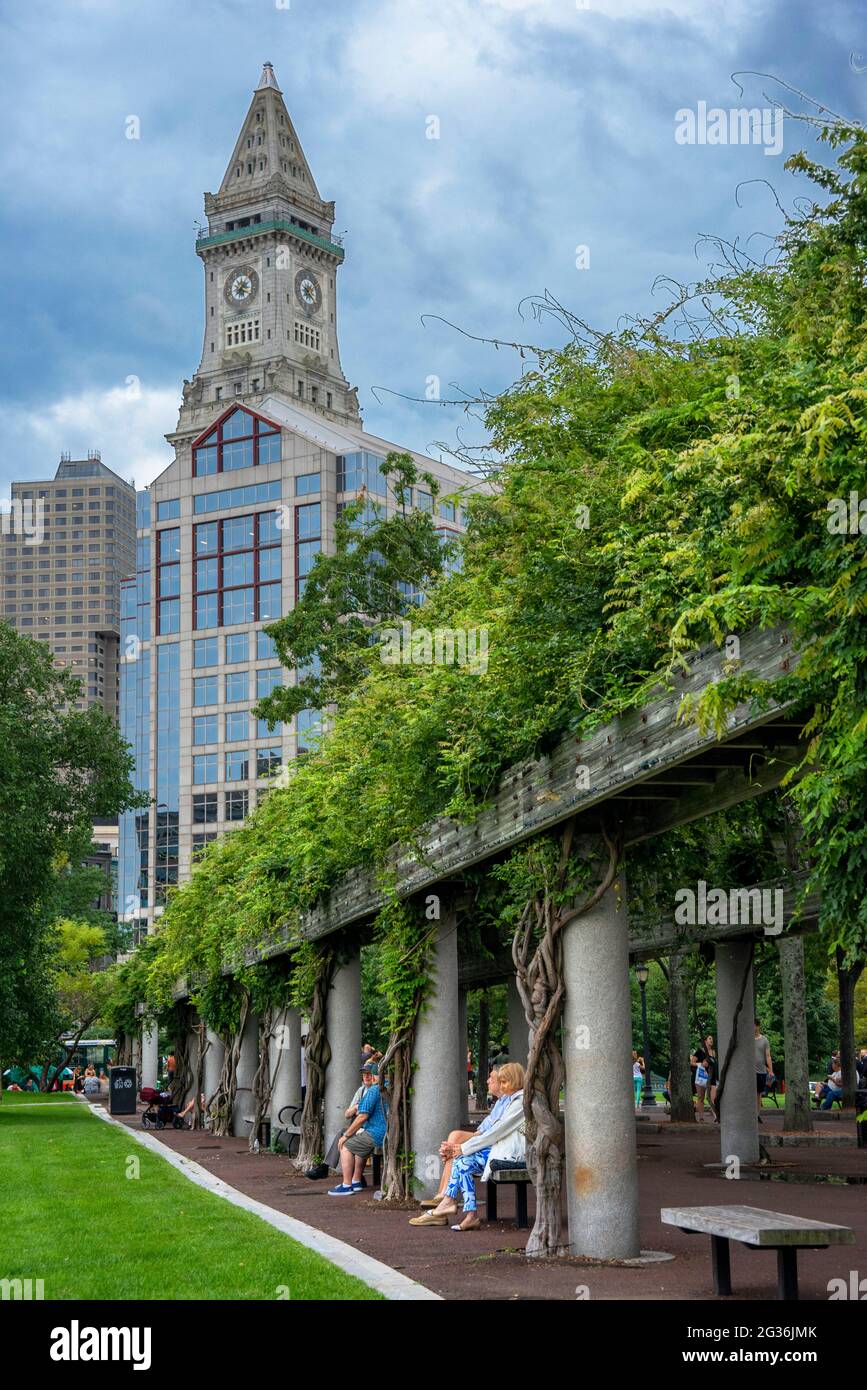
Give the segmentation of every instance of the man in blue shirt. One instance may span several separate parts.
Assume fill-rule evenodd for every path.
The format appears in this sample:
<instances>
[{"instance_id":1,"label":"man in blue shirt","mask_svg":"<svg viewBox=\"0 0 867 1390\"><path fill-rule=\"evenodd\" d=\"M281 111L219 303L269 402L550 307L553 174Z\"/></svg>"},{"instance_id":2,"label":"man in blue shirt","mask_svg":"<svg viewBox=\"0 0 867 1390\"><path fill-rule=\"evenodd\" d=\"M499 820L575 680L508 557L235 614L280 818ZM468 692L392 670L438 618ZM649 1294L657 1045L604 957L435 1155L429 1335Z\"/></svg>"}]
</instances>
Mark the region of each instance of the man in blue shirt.
<instances>
[{"instance_id":1,"label":"man in blue shirt","mask_svg":"<svg viewBox=\"0 0 867 1390\"><path fill-rule=\"evenodd\" d=\"M382 1145L386 1131L386 1116L381 1089L378 1083L378 1069L375 1063L365 1063L362 1072L362 1082L367 1088L358 1103L357 1113L338 1142L343 1182L329 1191L329 1195L338 1196L351 1195L363 1191L362 1174L368 1157Z\"/></svg>"}]
</instances>

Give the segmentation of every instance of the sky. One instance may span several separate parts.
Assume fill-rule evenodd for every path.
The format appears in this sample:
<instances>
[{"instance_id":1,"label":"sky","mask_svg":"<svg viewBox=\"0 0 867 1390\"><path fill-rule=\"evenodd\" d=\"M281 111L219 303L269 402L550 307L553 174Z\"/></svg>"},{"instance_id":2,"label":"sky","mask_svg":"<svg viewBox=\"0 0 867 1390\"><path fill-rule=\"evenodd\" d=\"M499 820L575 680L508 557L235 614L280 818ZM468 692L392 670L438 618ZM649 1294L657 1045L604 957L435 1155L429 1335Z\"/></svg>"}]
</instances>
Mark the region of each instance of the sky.
<instances>
[{"instance_id":1,"label":"sky","mask_svg":"<svg viewBox=\"0 0 867 1390\"><path fill-rule=\"evenodd\" d=\"M708 265L704 234L738 240L763 255L789 207L808 185L783 169L786 156L814 141L812 129L786 116L777 139L769 122L763 143L690 143L683 113L736 107L811 109L780 81L850 118L867 118L867 9L860 0L754 0L328 0L8 0L0 0L0 174L3 265L0 497L13 479L52 477L62 450L79 458L98 448L106 464L143 487L169 463L182 383L198 366L203 332L203 271L193 248L205 190L217 191L265 60L271 61L322 196L336 201L335 232L345 233L346 259L338 280L341 357L372 433L437 456L460 439L483 440L483 425L458 407L423 399L434 376L444 401L505 390L522 369L516 353L475 339L556 343L563 338L554 321L535 322L521 301L546 292L602 330L662 304L658 276L694 282ZM126 138L134 115L140 139Z\"/></svg>"}]
</instances>

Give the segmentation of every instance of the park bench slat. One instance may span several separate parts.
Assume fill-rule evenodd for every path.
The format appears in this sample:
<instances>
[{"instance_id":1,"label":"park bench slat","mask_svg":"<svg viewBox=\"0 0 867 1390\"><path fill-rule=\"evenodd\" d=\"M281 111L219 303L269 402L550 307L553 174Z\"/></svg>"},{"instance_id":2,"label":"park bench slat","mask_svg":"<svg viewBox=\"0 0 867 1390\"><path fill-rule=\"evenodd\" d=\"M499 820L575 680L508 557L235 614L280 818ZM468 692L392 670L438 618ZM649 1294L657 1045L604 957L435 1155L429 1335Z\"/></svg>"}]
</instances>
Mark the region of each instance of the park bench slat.
<instances>
[{"instance_id":1,"label":"park bench slat","mask_svg":"<svg viewBox=\"0 0 867 1390\"><path fill-rule=\"evenodd\" d=\"M526 1168L517 1168L513 1169L499 1169L493 1170L488 1180L499 1183L511 1183L524 1181L530 1182L530 1175Z\"/></svg>"},{"instance_id":2,"label":"park bench slat","mask_svg":"<svg viewBox=\"0 0 867 1390\"><path fill-rule=\"evenodd\" d=\"M661 1209L661 1222L685 1229L760 1247L835 1245L855 1243L855 1233L847 1227L744 1205L704 1206Z\"/></svg>"}]
</instances>

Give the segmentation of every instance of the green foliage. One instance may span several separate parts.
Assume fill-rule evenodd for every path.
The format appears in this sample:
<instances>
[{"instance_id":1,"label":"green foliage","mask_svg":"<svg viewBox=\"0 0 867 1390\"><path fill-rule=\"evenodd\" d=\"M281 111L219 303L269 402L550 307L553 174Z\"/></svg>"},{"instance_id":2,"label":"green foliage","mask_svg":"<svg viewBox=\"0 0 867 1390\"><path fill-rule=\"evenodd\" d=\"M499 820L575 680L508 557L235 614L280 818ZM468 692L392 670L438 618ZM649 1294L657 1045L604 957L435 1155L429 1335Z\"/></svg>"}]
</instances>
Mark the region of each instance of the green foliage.
<instances>
[{"instance_id":1,"label":"green foliage","mask_svg":"<svg viewBox=\"0 0 867 1390\"><path fill-rule=\"evenodd\" d=\"M316 953L293 944L300 916L352 866L382 869L393 842L413 843L422 824L440 814L472 818L490 797L503 768L642 702L653 682L672 677L687 650L756 627L785 622L804 653L799 666L756 691L732 662L687 716L717 726L742 698L784 700L812 713L803 763L787 794L804 827L804 855L822 896L828 940L856 956L867 944L867 557L862 534L837 534L828 526L829 504L862 486L867 387L864 305L867 280L867 140L860 130L832 130L827 139L841 151L836 169L825 174L798 157L790 166L824 189L825 206L809 205L784 226L776 263L736 262L697 288L712 319L691 342L663 316L607 337L580 335L563 350L538 352L534 366L486 409L491 444L503 461L494 492L474 498L459 574L431 583L414 619L424 626L488 630L488 666L386 664L377 658L376 641L401 605L392 585L402 564L428 564L426 527L399 518L356 534L308 585L309 600L274 629L286 662L321 662L297 696L279 695L267 713L286 718L296 702L331 701L330 730L314 753L294 765L241 828L208 848L190 882L171 899L161 927L166 946L152 984L158 995L177 975L213 974L275 938L288 943L306 980ZM664 883L702 866L709 846L721 874L753 878L774 864L774 825L745 811L725 833L681 833L634 862L641 900L659 900ZM409 980L394 976L388 1019L404 1016ZM398 942L405 927L392 920L377 940ZM509 902L521 886L515 862Z\"/></svg>"},{"instance_id":2,"label":"green foliage","mask_svg":"<svg viewBox=\"0 0 867 1390\"><path fill-rule=\"evenodd\" d=\"M422 479L435 500L440 488L431 475L419 473L408 454L389 453L381 468L400 509L389 519L367 518L368 509L378 507L365 494L343 509L335 525L335 554L319 554L300 601L290 613L268 628L283 664L298 671L296 684L278 689L258 704L255 713L274 722L287 721L301 709L319 710L354 693L379 653L371 644L373 625L396 621L412 611L411 591L427 589L442 575L444 554L431 514L411 509L407 504L411 489Z\"/></svg>"},{"instance_id":3,"label":"green foliage","mask_svg":"<svg viewBox=\"0 0 867 1390\"><path fill-rule=\"evenodd\" d=\"M50 922L55 915L69 915L59 880L89 838L93 819L121 811L135 804L130 779L132 760L110 718L94 706L83 712L70 708L80 696L81 685L68 670L55 668L46 645L15 633L7 624L0 624L0 797L3 813L0 817L0 1060L29 1060L51 1044L62 1013L54 988L54 944Z\"/></svg>"}]
</instances>

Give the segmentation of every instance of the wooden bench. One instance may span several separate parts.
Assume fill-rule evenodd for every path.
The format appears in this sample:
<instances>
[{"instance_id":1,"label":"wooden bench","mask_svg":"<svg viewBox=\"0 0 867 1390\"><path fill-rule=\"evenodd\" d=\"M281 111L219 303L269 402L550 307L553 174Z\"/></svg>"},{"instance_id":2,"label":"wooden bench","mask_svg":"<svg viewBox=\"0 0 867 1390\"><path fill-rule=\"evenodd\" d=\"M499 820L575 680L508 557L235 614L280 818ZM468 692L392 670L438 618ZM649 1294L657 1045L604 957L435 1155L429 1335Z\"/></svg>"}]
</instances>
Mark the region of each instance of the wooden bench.
<instances>
[{"instance_id":1,"label":"wooden bench","mask_svg":"<svg viewBox=\"0 0 867 1390\"><path fill-rule=\"evenodd\" d=\"M787 1301L798 1300L797 1255L798 1249L824 1249L830 1245L853 1244L856 1236L850 1228L743 1205L703 1206L661 1209L661 1222L677 1227L687 1233L710 1234L714 1292L721 1296L732 1295L729 1242L734 1239L749 1248L773 1249L777 1251L778 1298Z\"/></svg>"},{"instance_id":2,"label":"wooden bench","mask_svg":"<svg viewBox=\"0 0 867 1390\"><path fill-rule=\"evenodd\" d=\"M513 1185L515 1189L515 1220L518 1229L527 1229L529 1224L527 1209L527 1188L530 1182L529 1173L525 1167L494 1169L485 1185L486 1197L486 1215L489 1222L498 1220L497 1204L498 1186Z\"/></svg>"}]
</instances>

